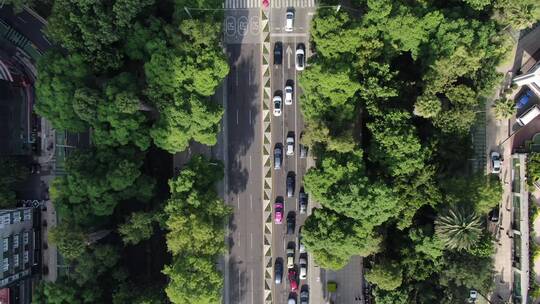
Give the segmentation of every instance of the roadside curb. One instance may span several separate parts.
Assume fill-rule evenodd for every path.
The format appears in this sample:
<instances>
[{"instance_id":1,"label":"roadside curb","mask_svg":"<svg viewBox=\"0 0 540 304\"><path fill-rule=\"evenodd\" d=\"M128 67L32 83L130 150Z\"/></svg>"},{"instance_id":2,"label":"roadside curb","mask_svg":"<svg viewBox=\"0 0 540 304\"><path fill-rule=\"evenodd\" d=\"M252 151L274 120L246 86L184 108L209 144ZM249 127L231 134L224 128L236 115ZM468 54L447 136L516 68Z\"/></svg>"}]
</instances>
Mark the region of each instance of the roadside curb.
<instances>
[{"instance_id":1,"label":"roadside curb","mask_svg":"<svg viewBox=\"0 0 540 304\"><path fill-rule=\"evenodd\" d=\"M272 304L273 300L272 293L273 274L272 247L272 208L271 204L272 186L271 155L271 128L270 105L270 70L269 68L270 48L269 17L270 11L267 9L261 9L262 41L261 40L262 56L261 68L262 80L262 108L263 130L262 156L263 190L263 239L264 267L264 303L268 304Z\"/></svg>"}]
</instances>

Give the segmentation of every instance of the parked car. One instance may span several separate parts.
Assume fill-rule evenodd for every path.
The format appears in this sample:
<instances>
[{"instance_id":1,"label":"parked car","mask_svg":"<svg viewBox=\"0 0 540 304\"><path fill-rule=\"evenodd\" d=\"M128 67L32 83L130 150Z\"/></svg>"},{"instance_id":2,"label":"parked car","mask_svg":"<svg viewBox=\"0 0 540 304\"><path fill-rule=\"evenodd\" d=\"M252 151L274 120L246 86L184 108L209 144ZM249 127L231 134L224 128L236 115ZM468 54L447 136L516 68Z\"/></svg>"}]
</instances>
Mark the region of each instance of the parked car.
<instances>
[{"instance_id":1,"label":"parked car","mask_svg":"<svg viewBox=\"0 0 540 304\"><path fill-rule=\"evenodd\" d=\"M285 93L285 105L292 105L293 101L293 87L291 85L289 85L284 88Z\"/></svg>"},{"instance_id":2,"label":"parked car","mask_svg":"<svg viewBox=\"0 0 540 304\"><path fill-rule=\"evenodd\" d=\"M300 190L299 195L299 210L300 214L305 214L307 211L308 197L306 193L305 194L304 189L303 186Z\"/></svg>"},{"instance_id":3,"label":"parked car","mask_svg":"<svg viewBox=\"0 0 540 304\"><path fill-rule=\"evenodd\" d=\"M300 144L299 143L300 154L300 158L306 158L308 153L308 147L306 145Z\"/></svg>"},{"instance_id":4,"label":"parked car","mask_svg":"<svg viewBox=\"0 0 540 304\"><path fill-rule=\"evenodd\" d=\"M281 116L282 110L282 100L281 96L277 95L275 97L274 95L273 102L274 106L273 115L277 117Z\"/></svg>"},{"instance_id":5,"label":"parked car","mask_svg":"<svg viewBox=\"0 0 540 304\"><path fill-rule=\"evenodd\" d=\"M283 47L282 42L276 42L274 46L274 64L277 65L281 65L282 63L283 51Z\"/></svg>"},{"instance_id":6,"label":"parked car","mask_svg":"<svg viewBox=\"0 0 540 304\"><path fill-rule=\"evenodd\" d=\"M289 172L287 176L286 183L287 197L289 197L289 198L294 196L295 181L295 177L294 172Z\"/></svg>"},{"instance_id":7,"label":"parked car","mask_svg":"<svg viewBox=\"0 0 540 304\"><path fill-rule=\"evenodd\" d=\"M274 274L275 284L281 284L282 280L283 272L283 267L282 263L280 259L276 259L274 266Z\"/></svg>"},{"instance_id":8,"label":"parked car","mask_svg":"<svg viewBox=\"0 0 540 304\"><path fill-rule=\"evenodd\" d=\"M495 223L499 221L499 216L500 212L498 207L495 207L488 213L488 217L491 222L495 222Z\"/></svg>"},{"instance_id":9,"label":"parked car","mask_svg":"<svg viewBox=\"0 0 540 304\"><path fill-rule=\"evenodd\" d=\"M274 223L277 224L281 224L282 222L283 216L283 212L284 206L283 202L276 200L276 202L274 204Z\"/></svg>"},{"instance_id":10,"label":"parked car","mask_svg":"<svg viewBox=\"0 0 540 304\"><path fill-rule=\"evenodd\" d=\"M298 288L298 284L296 274L297 276L296 270L292 269L289 269L288 274L288 279L290 283L291 291L291 292L295 292Z\"/></svg>"},{"instance_id":11,"label":"parked car","mask_svg":"<svg viewBox=\"0 0 540 304\"><path fill-rule=\"evenodd\" d=\"M301 257L299 260L299 276L300 280L305 280L307 277L307 260L305 257Z\"/></svg>"},{"instance_id":12,"label":"parked car","mask_svg":"<svg viewBox=\"0 0 540 304\"><path fill-rule=\"evenodd\" d=\"M469 293L469 295L468 302L471 303L475 303L478 297L478 292L476 290L472 289L471 289Z\"/></svg>"},{"instance_id":13,"label":"parked car","mask_svg":"<svg viewBox=\"0 0 540 304\"><path fill-rule=\"evenodd\" d=\"M287 148L286 151L287 156L291 156L294 155L294 143L295 145L294 137L294 133L290 131L286 139Z\"/></svg>"},{"instance_id":14,"label":"parked car","mask_svg":"<svg viewBox=\"0 0 540 304\"><path fill-rule=\"evenodd\" d=\"M289 247L286 252L287 256L287 268L290 269L294 267L294 257L295 255L294 248Z\"/></svg>"},{"instance_id":15,"label":"parked car","mask_svg":"<svg viewBox=\"0 0 540 304\"><path fill-rule=\"evenodd\" d=\"M287 304L296 304L296 301L294 297L290 297L292 298L289 298Z\"/></svg>"},{"instance_id":16,"label":"parked car","mask_svg":"<svg viewBox=\"0 0 540 304\"><path fill-rule=\"evenodd\" d=\"M307 286L303 287L302 286L302 290L300 294L300 304L308 304L309 300L309 292L307 288Z\"/></svg>"},{"instance_id":17,"label":"parked car","mask_svg":"<svg viewBox=\"0 0 540 304\"><path fill-rule=\"evenodd\" d=\"M291 215L287 217L287 233L288 235L292 235L294 234L295 226L295 220L294 216L291 216Z\"/></svg>"},{"instance_id":18,"label":"parked car","mask_svg":"<svg viewBox=\"0 0 540 304\"><path fill-rule=\"evenodd\" d=\"M516 121L520 126L524 126L531 122L532 121L537 117L540 115L540 109L537 105L533 105L517 118Z\"/></svg>"},{"instance_id":19,"label":"parked car","mask_svg":"<svg viewBox=\"0 0 540 304\"><path fill-rule=\"evenodd\" d=\"M285 31L288 32L289 32L293 31L294 13L294 12L290 10L286 12L286 18Z\"/></svg>"},{"instance_id":20,"label":"parked car","mask_svg":"<svg viewBox=\"0 0 540 304\"><path fill-rule=\"evenodd\" d=\"M501 163L502 163L500 154L498 152L494 151L491 153L490 160L491 158L491 164L492 170L490 171L494 174L499 174L501 170Z\"/></svg>"},{"instance_id":21,"label":"parked car","mask_svg":"<svg viewBox=\"0 0 540 304\"><path fill-rule=\"evenodd\" d=\"M296 51L296 70L300 71L304 70L305 64L305 56L304 45L302 44L298 44Z\"/></svg>"},{"instance_id":22,"label":"parked car","mask_svg":"<svg viewBox=\"0 0 540 304\"><path fill-rule=\"evenodd\" d=\"M41 170L41 165L37 163L35 163L30 165L30 173L33 174L40 174Z\"/></svg>"},{"instance_id":23,"label":"parked car","mask_svg":"<svg viewBox=\"0 0 540 304\"><path fill-rule=\"evenodd\" d=\"M529 101L530 97L532 96L532 92L530 89L526 89L519 97L516 103L516 108L519 109L520 109L526 106Z\"/></svg>"},{"instance_id":24,"label":"parked car","mask_svg":"<svg viewBox=\"0 0 540 304\"><path fill-rule=\"evenodd\" d=\"M274 169L277 170L281 169L282 161L282 149L280 144L276 144L275 148L274 149Z\"/></svg>"}]
</instances>

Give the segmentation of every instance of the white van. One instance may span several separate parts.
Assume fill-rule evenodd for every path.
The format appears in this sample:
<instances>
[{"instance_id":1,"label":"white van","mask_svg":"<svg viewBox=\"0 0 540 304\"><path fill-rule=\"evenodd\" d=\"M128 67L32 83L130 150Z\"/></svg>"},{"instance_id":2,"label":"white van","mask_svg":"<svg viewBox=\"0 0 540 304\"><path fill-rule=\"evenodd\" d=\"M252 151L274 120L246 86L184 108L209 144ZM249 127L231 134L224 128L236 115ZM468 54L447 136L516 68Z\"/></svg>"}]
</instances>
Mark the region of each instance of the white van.
<instances>
[{"instance_id":1,"label":"white van","mask_svg":"<svg viewBox=\"0 0 540 304\"><path fill-rule=\"evenodd\" d=\"M518 119L517 117L517 123L522 126L524 126L531 122L534 119L539 115L540 115L540 108L536 105L533 106L525 111Z\"/></svg>"}]
</instances>

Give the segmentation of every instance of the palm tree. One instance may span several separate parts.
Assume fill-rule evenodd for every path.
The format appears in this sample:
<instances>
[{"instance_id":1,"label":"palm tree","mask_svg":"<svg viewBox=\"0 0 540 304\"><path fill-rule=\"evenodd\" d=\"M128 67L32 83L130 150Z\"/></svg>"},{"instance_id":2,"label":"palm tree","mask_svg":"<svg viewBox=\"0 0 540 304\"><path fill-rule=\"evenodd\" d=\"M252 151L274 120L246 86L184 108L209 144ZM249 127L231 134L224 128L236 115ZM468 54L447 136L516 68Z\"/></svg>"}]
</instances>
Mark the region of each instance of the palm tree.
<instances>
[{"instance_id":1,"label":"palm tree","mask_svg":"<svg viewBox=\"0 0 540 304\"><path fill-rule=\"evenodd\" d=\"M442 240L448 249L465 250L471 249L479 240L482 234L482 223L480 217L472 210L461 208L453 208L455 207L449 209L438 217L435 222L436 235Z\"/></svg>"}]
</instances>

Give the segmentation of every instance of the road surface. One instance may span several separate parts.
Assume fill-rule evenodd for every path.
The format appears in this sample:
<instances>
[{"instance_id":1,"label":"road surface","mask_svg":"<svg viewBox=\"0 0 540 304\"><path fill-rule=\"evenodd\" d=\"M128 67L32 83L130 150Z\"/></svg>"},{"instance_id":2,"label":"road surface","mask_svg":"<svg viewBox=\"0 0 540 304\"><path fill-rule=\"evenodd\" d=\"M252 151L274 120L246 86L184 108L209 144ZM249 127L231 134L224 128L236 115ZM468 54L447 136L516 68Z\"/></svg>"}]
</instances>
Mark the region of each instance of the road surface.
<instances>
[{"instance_id":1,"label":"road surface","mask_svg":"<svg viewBox=\"0 0 540 304\"><path fill-rule=\"evenodd\" d=\"M262 174L262 158L261 77L261 47L258 27L259 9L245 10L226 10L225 23L225 30L226 51L231 69L227 78L225 123L226 143L226 168L225 199L233 209L233 214L229 223L229 253L225 259L226 270L225 274L224 299L225 304L256 304L263 303L263 257Z\"/></svg>"}]
</instances>

